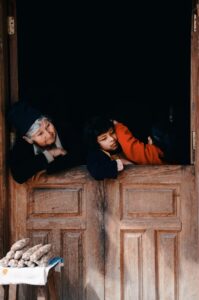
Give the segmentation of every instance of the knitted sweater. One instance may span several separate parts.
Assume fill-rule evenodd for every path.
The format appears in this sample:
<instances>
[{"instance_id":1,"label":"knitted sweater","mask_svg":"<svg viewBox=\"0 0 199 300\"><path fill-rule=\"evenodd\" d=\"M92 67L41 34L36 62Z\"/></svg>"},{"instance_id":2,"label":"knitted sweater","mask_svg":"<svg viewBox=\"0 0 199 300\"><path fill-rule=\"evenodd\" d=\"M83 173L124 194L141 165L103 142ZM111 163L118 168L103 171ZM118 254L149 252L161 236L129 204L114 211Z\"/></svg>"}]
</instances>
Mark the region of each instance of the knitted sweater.
<instances>
[{"instance_id":1,"label":"knitted sweater","mask_svg":"<svg viewBox=\"0 0 199 300\"><path fill-rule=\"evenodd\" d=\"M117 164L116 160L113 159L112 161L111 157L108 154L103 151L99 149L97 149L89 152L87 158L87 168L91 175L91 176L97 180L102 180L108 178L117 178L118 172L117 168Z\"/></svg>"},{"instance_id":2,"label":"knitted sweater","mask_svg":"<svg viewBox=\"0 0 199 300\"><path fill-rule=\"evenodd\" d=\"M164 155L162 151L157 146L149 144L145 144L141 142L136 138L133 135L126 126L121 123L117 123L115 126L116 135L124 153L128 159L135 163L140 164L152 164L156 165L163 164L163 160L162 160Z\"/></svg>"}]
</instances>

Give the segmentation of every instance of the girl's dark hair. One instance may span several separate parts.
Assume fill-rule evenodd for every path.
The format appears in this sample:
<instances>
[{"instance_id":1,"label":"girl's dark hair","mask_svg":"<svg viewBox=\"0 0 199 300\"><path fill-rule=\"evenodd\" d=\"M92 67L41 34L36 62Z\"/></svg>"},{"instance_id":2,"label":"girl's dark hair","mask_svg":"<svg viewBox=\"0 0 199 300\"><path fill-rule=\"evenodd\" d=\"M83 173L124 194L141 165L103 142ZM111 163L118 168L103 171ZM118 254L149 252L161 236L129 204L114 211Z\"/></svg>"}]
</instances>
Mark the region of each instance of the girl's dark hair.
<instances>
[{"instance_id":1,"label":"girl's dark hair","mask_svg":"<svg viewBox=\"0 0 199 300\"><path fill-rule=\"evenodd\" d=\"M94 116L96 117L92 117L86 124L84 128L84 141L87 148L88 149L97 149L99 148L99 144L97 142L97 137L102 134L106 132L111 128L114 128L114 125L112 121L107 118L100 116Z\"/></svg>"}]
</instances>

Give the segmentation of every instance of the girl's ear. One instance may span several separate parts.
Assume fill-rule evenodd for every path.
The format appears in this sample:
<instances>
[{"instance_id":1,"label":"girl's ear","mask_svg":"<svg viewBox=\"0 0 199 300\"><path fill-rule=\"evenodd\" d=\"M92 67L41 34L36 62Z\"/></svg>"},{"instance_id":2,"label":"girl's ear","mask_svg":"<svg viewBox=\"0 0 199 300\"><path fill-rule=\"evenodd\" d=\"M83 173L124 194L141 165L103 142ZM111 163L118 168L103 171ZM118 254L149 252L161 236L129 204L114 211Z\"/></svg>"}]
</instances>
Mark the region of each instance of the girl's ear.
<instances>
[{"instance_id":1,"label":"girl's ear","mask_svg":"<svg viewBox=\"0 0 199 300\"><path fill-rule=\"evenodd\" d=\"M33 144L33 141L29 138L27 136L23 136L23 139L30 144Z\"/></svg>"}]
</instances>

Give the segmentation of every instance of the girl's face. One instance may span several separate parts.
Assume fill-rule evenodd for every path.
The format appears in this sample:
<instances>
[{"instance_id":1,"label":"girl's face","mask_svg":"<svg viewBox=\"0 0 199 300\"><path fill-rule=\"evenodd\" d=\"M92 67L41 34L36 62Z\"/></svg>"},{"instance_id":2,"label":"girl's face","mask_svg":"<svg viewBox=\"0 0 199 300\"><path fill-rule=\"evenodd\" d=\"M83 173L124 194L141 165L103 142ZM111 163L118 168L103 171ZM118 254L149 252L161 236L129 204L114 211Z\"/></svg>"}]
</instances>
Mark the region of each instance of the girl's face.
<instances>
[{"instance_id":1,"label":"girl's face","mask_svg":"<svg viewBox=\"0 0 199 300\"><path fill-rule=\"evenodd\" d=\"M113 151L117 149L118 147L117 137L115 132L113 128L111 128L106 132L101 134L97 137L97 141L101 149L107 151Z\"/></svg>"}]
</instances>

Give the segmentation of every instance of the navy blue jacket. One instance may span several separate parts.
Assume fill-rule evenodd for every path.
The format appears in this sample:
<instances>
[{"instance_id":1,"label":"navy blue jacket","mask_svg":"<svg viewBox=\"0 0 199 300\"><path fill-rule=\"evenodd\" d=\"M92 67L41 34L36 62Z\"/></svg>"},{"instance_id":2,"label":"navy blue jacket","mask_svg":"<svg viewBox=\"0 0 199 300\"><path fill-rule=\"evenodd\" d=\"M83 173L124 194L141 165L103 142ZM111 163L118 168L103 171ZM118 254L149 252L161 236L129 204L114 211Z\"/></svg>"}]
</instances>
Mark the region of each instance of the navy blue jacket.
<instances>
[{"instance_id":1,"label":"navy blue jacket","mask_svg":"<svg viewBox=\"0 0 199 300\"><path fill-rule=\"evenodd\" d=\"M71 124L58 125L53 122L57 131L62 145L65 150L67 150L67 154L64 156L58 156L51 162L49 164L44 154L41 153L36 156L34 152L33 145L28 143L22 138L18 138L10 153L9 162L10 167L13 178L19 183L23 183L40 171L45 170L49 174L51 174L74 167L78 165L85 164L85 161L83 153L83 148L80 136Z\"/></svg>"},{"instance_id":2,"label":"navy blue jacket","mask_svg":"<svg viewBox=\"0 0 199 300\"><path fill-rule=\"evenodd\" d=\"M102 180L108 178L113 178L113 179L117 178L118 172L117 168L117 164L116 160L111 160L111 158L101 150L99 149L100 150L95 150L88 153L87 160L87 168L91 175L93 177L97 180Z\"/></svg>"}]
</instances>

